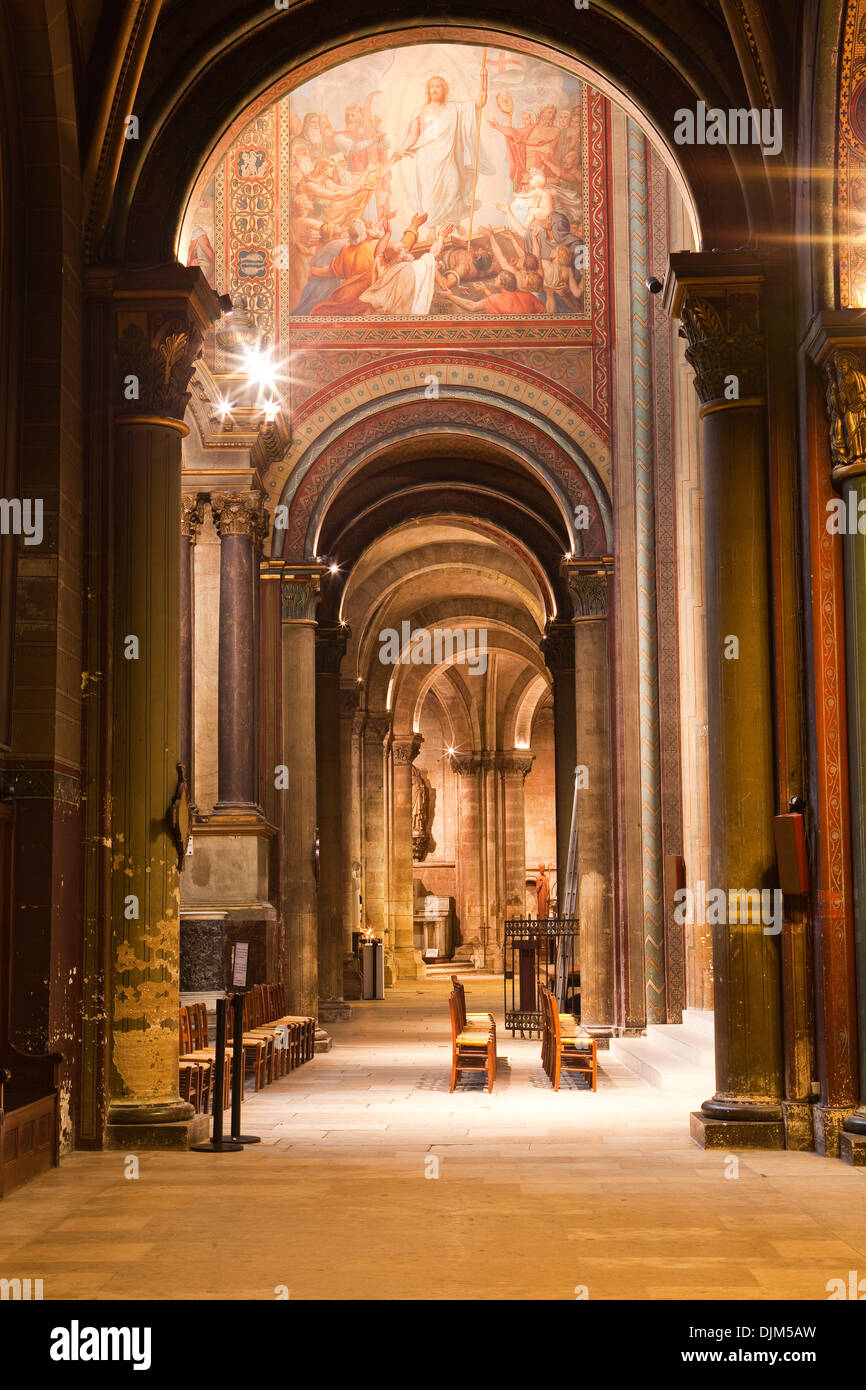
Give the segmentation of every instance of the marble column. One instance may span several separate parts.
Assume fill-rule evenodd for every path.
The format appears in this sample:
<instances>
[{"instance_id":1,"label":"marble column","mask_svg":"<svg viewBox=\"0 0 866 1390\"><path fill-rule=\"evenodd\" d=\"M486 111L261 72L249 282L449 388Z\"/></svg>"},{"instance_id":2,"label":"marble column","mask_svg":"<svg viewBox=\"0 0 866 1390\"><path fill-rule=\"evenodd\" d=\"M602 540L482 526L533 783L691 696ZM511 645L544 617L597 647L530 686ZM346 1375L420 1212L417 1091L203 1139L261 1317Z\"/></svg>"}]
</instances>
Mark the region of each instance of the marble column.
<instances>
[{"instance_id":1,"label":"marble column","mask_svg":"<svg viewBox=\"0 0 866 1390\"><path fill-rule=\"evenodd\" d=\"M398 976L420 977L426 973L421 953L414 945L413 867L412 844L412 765L420 750L422 739L418 734L407 736L392 736L390 751L392 778L390 899L392 928L394 936L394 951Z\"/></svg>"},{"instance_id":2,"label":"marble column","mask_svg":"<svg viewBox=\"0 0 866 1390\"><path fill-rule=\"evenodd\" d=\"M195 641L194 600L194 548L204 518L202 501L195 494L183 494L181 502L180 610L180 683L179 692L180 714L180 760L186 770L192 814L196 813L194 766L194 663Z\"/></svg>"},{"instance_id":3,"label":"marble column","mask_svg":"<svg viewBox=\"0 0 866 1390\"><path fill-rule=\"evenodd\" d=\"M764 340L761 318L763 270L753 257L736 252L673 256L666 284L666 306L681 323L699 397L705 493L709 781L710 801L710 887L725 891L774 889L777 884L772 820L775 811L769 523ZM716 1093L692 1118L692 1138L706 1147L784 1147L780 937L766 933L758 910L728 900L727 922L713 927L716 1065Z\"/></svg>"},{"instance_id":4,"label":"marble column","mask_svg":"<svg viewBox=\"0 0 866 1390\"><path fill-rule=\"evenodd\" d=\"M481 804L481 761L479 757L451 755L451 765L457 777L457 912L462 946L482 941L482 927L484 923L483 904L482 825Z\"/></svg>"},{"instance_id":5,"label":"marble column","mask_svg":"<svg viewBox=\"0 0 866 1390\"><path fill-rule=\"evenodd\" d=\"M285 942L286 988L289 1013L317 1016L319 999L316 831L316 714L314 694L316 681L315 616L320 584L318 573L286 568L281 583L282 657L282 753L288 776L280 865Z\"/></svg>"},{"instance_id":6,"label":"marble column","mask_svg":"<svg viewBox=\"0 0 866 1390\"><path fill-rule=\"evenodd\" d=\"M580 770L578 782L578 884L576 912L580 922L581 1022L599 1036L610 1036L614 1030L614 958L612 885L613 863L613 815L611 785L611 751L608 605L610 581L600 562L587 562L585 568L573 568L569 574L569 587L574 604L576 765Z\"/></svg>"},{"instance_id":7,"label":"marble column","mask_svg":"<svg viewBox=\"0 0 866 1390\"><path fill-rule=\"evenodd\" d=\"M258 801L258 706L259 684L258 598L258 554L265 526L262 496L258 491L239 493L213 493L210 502L220 541L218 757L218 800L212 814L249 817L262 814Z\"/></svg>"},{"instance_id":8,"label":"marble column","mask_svg":"<svg viewBox=\"0 0 866 1390\"><path fill-rule=\"evenodd\" d=\"M181 449L189 382L204 332L219 312L217 301L198 270L171 265L128 274L115 291L116 375L113 640L114 644L111 832L112 860L107 1080L108 1108L105 1142L110 1147L185 1147L208 1126L178 1094L179 876L189 830L189 786L180 772L180 577Z\"/></svg>"},{"instance_id":9,"label":"marble column","mask_svg":"<svg viewBox=\"0 0 866 1390\"><path fill-rule=\"evenodd\" d=\"M547 625L541 646L545 662L552 675L554 725L557 874L557 901L559 914L563 916L563 906L574 794L574 771L576 763L575 678L574 634L570 623L552 622Z\"/></svg>"},{"instance_id":10,"label":"marble column","mask_svg":"<svg viewBox=\"0 0 866 1390\"><path fill-rule=\"evenodd\" d=\"M845 615L845 661L847 696L848 768L853 910L853 971L843 955L846 934L837 928L831 939L823 941L821 1054L823 1129L825 1137L837 1132L840 1156L856 1166L866 1166L866 636L866 374L866 335L863 331L861 310L821 314L813 326L807 347L823 374L834 495L822 521L825 531L841 535ZM854 1068L848 1067L847 1051L840 1056L840 1042L850 1040L852 1033L847 987L852 975L857 1023L858 1048ZM832 969L834 949L839 963ZM830 511L838 520L830 522Z\"/></svg>"},{"instance_id":11,"label":"marble column","mask_svg":"<svg viewBox=\"0 0 866 1390\"><path fill-rule=\"evenodd\" d=\"M340 669L350 631L346 625L316 629L315 637L316 682L315 691L317 808L319 840L318 940L319 944L319 1013L323 1021L348 1018L352 1014L343 997L343 967L345 944L343 869L344 865L343 808L343 765Z\"/></svg>"}]
</instances>

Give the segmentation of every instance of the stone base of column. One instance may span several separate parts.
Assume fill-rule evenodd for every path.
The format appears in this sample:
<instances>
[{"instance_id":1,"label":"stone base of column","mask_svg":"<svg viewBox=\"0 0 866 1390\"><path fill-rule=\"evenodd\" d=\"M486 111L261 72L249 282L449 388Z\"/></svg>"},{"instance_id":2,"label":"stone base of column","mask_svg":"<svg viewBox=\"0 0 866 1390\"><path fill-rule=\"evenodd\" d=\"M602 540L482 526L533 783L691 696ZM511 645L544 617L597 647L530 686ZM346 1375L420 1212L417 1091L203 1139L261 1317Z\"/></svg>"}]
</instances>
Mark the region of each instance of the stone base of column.
<instances>
[{"instance_id":1,"label":"stone base of column","mask_svg":"<svg viewBox=\"0 0 866 1390\"><path fill-rule=\"evenodd\" d=\"M807 1102L783 1102L782 1108L785 1131L785 1149L795 1151L813 1151L816 1147L816 1135L818 1120L815 1106Z\"/></svg>"},{"instance_id":2,"label":"stone base of column","mask_svg":"<svg viewBox=\"0 0 866 1390\"><path fill-rule=\"evenodd\" d=\"M843 1130L839 1134L839 1149L838 1156L845 1162L852 1166L866 1167L866 1134L853 1134Z\"/></svg>"},{"instance_id":3,"label":"stone base of column","mask_svg":"<svg viewBox=\"0 0 866 1390\"><path fill-rule=\"evenodd\" d=\"M398 947L394 954L396 973L397 978L421 978L427 975L427 971L420 951L414 948L406 947Z\"/></svg>"},{"instance_id":4,"label":"stone base of column","mask_svg":"<svg viewBox=\"0 0 866 1390\"><path fill-rule=\"evenodd\" d=\"M785 1150L785 1128L781 1103L777 1105L768 1104L758 1105L727 1098L714 1098L704 1103L701 1111L691 1113L690 1119L690 1134L694 1142L704 1149L754 1149Z\"/></svg>"},{"instance_id":5,"label":"stone base of column","mask_svg":"<svg viewBox=\"0 0 866 1390\"><path fill-rule=\"evenodd\" d=\"M110 1123L105 1128L105 1144L107 1149L124 1151L135 1150L164 1150L179 1151L188 1150L192 1145L206 1141L210 1134L210 1116L202 1114L193 1114L189 1119L164 1123L144 1123L140 1124Z\"/></svg>"},{"instance_id":6,"label":"stone base of column","mask_svg":"<svg viewBox=\"0 0 866 1390\"><path fill-rule=\"evenodd\" d=\"M834 1107L817 1104L812 1107L814 1118L814 1147L817 1152L828 1157L839 1157L841 1153L840 1145L844 1128L851 1117L850 1107ZM866 1141L866 1125L864 1125L862 1138Z\"/></svg>"},{"instance_id":7,"label":"stone base of column","mask_svg":"<svg viewBox=\"0 0 866 1390\"><path fill-rule=\"evenodd\" d=\"M613 1025L581 1024L595 1039L596 1043L597 1051L609 1050L610 1039L618 1035L617 1031ZM638 1035L643 1036L643 1029Z\"/></svg>"},{"instance_id":8,"label":"stone base of column","mask_svg":"<svg viewBox=\"0 0 866 1390\"><path fill-rule=\"evenodd\" d=\"M318 1002L318 1018L321 1023L327 1023L337 1021L346 1021L352 1018L352 1010L349 1004L344 1000L320 1000Z\"/></svg>"},{"instance_id":9,"label":"stone base of column","mask_svg":"<svg viewBox=\"0 0 866 1390\"><path fill-rule=\"evenodd\" d=\"M357 958L353 953L345 953L343 960L343 1000L360 1000L362 996L362 979Z\"/></svg>"},{"instance_id":10,"label":"stone base of column","mask_svg":"<svg viewBox=\"0 0 866 1390\"><path fill-rule=\"evenodd\" d=\"M329 1052L333 1045L332 1040L325 1030L318 1026L315 1031L314 1048L314 1053L317 1054Z\"/></svg>"}]
</instances>

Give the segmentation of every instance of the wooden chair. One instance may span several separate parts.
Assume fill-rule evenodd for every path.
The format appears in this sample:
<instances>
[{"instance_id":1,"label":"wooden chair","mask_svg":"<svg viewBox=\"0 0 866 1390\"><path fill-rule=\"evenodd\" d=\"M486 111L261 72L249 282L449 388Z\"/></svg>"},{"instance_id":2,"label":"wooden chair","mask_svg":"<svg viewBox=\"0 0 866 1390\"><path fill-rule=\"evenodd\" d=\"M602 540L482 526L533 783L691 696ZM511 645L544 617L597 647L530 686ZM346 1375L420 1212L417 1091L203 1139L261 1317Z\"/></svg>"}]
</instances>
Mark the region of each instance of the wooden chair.
<instances>
[{"instance_id":1,"label":"wooden chair","mask_svg":"<svg viewBox=\"0 0 866 1390\"><path fill-rule=\"evenodd\" d=\"M542 1060L555 1091L559 1090L562 1070L581 1072L590 1076L593 1092L597 1091L597 1046L595 1038L571 1016L559 1014L556 999L550 990L542 986L541 991L543 1018Z\"/></svg>"},{"instance_id":2,"label":"wooden chair","mask_svg":"<svg viewBox=\"0 0 866 1390\"><path fill-rule=\"evenodd\" d=\"M464 1030L468 1027L491 1027L495 1030L495 1019L493 1015L487 1012L467 1013L466 1006L465 988L456 975L452 975L450 978L459 1003L462 1026Z\"/></svg>"},{"instance_id":3,"label":"wooden chair","mask_svg":"<svg viewBox=\"0 0 866 1390\"><path fill-rule=\"evenodd\" d=\"M449 997L449 1005L452 1035L452 1061L450 1091L454 1091L459 1077L465 1071L480 1071L486 1073L488 1093L492 1091L496 1072L496 1042L494 1029L477 1028L471 1030L463 1026L462 1012L457 994L452 992Z\"/></svg>"},{"instance_id":4,"label":"wooden chair","mask_svg":"<svg viewBox=\"0 0 866 1390\"><path fill-rule=\"evenodd\" d=\"M212 1057L205 1055L192 1055L196 1050L193 1045L189 1007L181 1006L179 1012L179 1091L181 1098L187 1100L195 1106L197 1113L209 1113L212 1100L215 1068Z\"/></svg>"}]
</instances>

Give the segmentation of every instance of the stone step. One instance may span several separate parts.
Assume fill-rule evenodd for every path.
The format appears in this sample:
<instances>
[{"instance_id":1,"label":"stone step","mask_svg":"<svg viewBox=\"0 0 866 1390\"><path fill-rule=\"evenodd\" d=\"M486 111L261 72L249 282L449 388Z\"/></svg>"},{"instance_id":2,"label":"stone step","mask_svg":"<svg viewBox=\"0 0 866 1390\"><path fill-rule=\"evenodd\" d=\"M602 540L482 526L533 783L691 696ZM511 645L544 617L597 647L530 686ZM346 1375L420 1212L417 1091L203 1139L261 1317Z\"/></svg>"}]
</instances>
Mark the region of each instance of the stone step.
<instances>
[{"instance_id":1,"label":"stone step","mask_svg":"<svg viewBox=\"0 0 866 1390\"><path fill-rule=\"evenodd\" d=\"M695 1031L699 1031L709 1038L711 1045L714 1039L714 1014L712 1010L690 1008L683 1011L683 1024Z\"/></svg>"},{"instance_id":2,"label":"stone step","mask_svg":"<svg viewBox=\"0 0 866 1390\"><path fill-rule=\"evenodd\" d=\"M696 1105L714 1092L716 1086L713 1066L698 1066L672 1047L670 1035L655 1036L658 1028L684 1027L684 1025L651 1025L646 1037L610 1039L610 1052L613 1057L655 1088L667 1092L687 1093Z\"/></svg>"},{"instance_id":3,"label":"stone step","mask_svg":"<svg viewBox=\"0 0 866 1390\"><path fill-rule=\"evenodd\" d=\"M715 1054L712 1034L708 1035L703 1029L693 1028L691 1021L675 1025L651 1025L648 1034L673 1055L703 1070L713 1070L715 1063Z\"/></svg>"}]
</instances>

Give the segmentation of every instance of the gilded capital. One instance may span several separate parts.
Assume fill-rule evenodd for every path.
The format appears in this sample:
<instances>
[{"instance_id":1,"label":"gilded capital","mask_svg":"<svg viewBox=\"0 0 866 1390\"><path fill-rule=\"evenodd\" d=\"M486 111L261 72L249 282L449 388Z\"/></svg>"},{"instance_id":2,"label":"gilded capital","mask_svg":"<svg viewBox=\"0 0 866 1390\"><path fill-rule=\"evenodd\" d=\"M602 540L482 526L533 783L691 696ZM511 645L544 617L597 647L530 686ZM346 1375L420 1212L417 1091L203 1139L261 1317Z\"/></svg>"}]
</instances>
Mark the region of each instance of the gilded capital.
<instances>
[{"instance_id":1,"label":"gilded capital","mask_svg":"<svg viewBox=\"0 0 866 1390\"><path fill-rule=\"evenodd\" d=\"M203 501L195 494L183 494L181 500L181 535L189 539L191 545L196 543L204 519Z\"/></svg>"},{"instance_id":2,"label":"gilded capital","mask_svg":"<svg viewBox=\"0 0 866 1390\"><path fill-rule=\"evenodd\" d=\"M220 538L231 535L249 536L255 545L260 544L267 530L267 520L263 502L262 494L257 491L234 493L215 493L211 495L211 508Z\"/></svg>"},{"instance_id":3,"label":"gilded capital","mask_svg":"<svg viewBox=\"0 0 866 1390\"><path fill-rule=\"evenodd\" d=\"M825 364L826 388L826 406L829 425L831 458L834 478L866 471L866 372L858 354L849 349L836 349Z\"/></svg>"},{"instance_id":4,"label":"gilded capital","mask_svg":"<svg viewBox=\"0 0 866 1390\"><path fill-rule=\"evenodd\" d=\"M697 283L686 286L679 314L681 321L680 336L687 340L686 359L695 371L695 386L702 403L760 397L764 391L764 336L761 324L760 295L756 288Z\"/></svg>"},{"instance_id":5,"label":"gilded capital","mask_svg":"<svg viewBox=\"0 0 866 1390\"><path fill-rule=\"evenodd\" d=\"M316 608L319 599L320 583L318 575L312 574L289 574L282 577L280 583L282 621L314 621Z\"/></svg>"}]
</instances>

